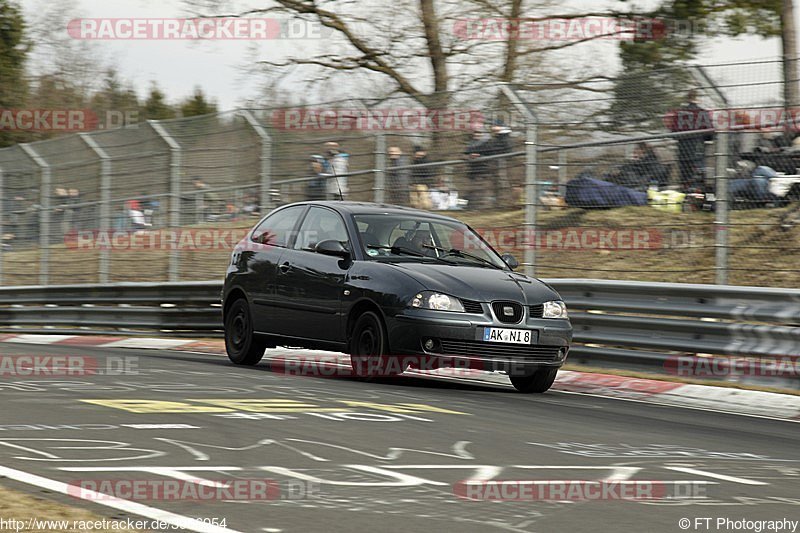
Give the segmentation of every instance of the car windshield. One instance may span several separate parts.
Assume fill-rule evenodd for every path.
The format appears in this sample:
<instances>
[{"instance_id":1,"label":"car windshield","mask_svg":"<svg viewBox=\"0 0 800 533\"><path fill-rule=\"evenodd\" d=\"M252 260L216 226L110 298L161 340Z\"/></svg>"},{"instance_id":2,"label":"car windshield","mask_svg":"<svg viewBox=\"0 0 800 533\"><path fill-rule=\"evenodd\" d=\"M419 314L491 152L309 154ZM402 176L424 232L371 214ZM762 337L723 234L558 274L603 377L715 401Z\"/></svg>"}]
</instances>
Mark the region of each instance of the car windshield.
<instances>
[{"instance_id":1,"label":"car windshield","mask_svg":"<svg viewBox=\"0 0 800 533\"><path fill-rule=\"evenodd\" d=\"M367 257L376 260L395 260L399 258L414 261L439 261L457 265L467 265L503 269L508 268L497 253L478 235L465 224L455 221L420 217L414 214L375 213L377 214L355 214L354 219L359 231L361 243Z\"/></svg>"}]
</instances>

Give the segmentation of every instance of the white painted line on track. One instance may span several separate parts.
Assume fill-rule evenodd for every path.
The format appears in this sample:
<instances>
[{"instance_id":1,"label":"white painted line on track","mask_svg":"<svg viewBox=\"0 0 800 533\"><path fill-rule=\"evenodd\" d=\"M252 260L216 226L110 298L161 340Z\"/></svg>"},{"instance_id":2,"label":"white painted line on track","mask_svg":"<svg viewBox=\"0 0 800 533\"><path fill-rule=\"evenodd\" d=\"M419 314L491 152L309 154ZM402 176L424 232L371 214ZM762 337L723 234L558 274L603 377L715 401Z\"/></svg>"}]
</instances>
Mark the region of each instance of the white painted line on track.
<instances>
[{"instance_id":1,"label":"white painted line on track","mask_svg":"<svg viewBox=\"0 0 800 533\"><path fill-rule=\"evenodd\" d=\"M732 476L686 467L672 466L665 466L664 468L675 471L703 476L736 483L748 485L769 485L769 483Z\"/></svg>"},{"instance_id":2,"label":"white painted line on track","mask_svg":"<svg viewBox=\"0 0 800 533\"><path fill-rule=\"evenodd\" d=\"M61 494L70 496L156 521L167 523L182 529L199 533L241 533L235 530L201 522L192 518L162 510L135 502L117 498L90 490L80 489L80 493L87 498L80 498L69 490L69 484L6 467L0 465L0 477L5 477L23 483L52 491Z\"/></svg>"}]
</instances>

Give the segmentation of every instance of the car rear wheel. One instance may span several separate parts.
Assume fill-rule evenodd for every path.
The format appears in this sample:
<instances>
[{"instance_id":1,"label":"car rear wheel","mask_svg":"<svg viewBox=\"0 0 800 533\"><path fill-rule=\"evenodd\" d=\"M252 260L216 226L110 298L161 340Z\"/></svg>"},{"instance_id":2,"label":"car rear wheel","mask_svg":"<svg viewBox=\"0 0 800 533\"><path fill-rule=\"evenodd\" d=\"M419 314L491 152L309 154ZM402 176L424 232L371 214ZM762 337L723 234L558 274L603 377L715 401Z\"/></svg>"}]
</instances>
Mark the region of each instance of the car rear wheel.
<instances>
[{"instance_id":1,"label":"car rear wheel","mask_svg":"<svg viewBox=\"0 0 800 533\"><path fill-rule=\"evenodd\" d=\"M365 311L356 320L349 341L349 349L352 369L355 375L363 377L386 377L400 374L404 370L396 366L399 361L387 355L388 347L388 340L381 321L377 314L371 311Z\"/></svg>"},{"instance_id":2,"label":"car rear wheel","mask_svg":"<svg viewBox=\"0 0 800 533\"><path fill-rule=\"evenodd\" d=\"M240 365L255 365L263 358L266 347L266 341L254 335L253 330L253 323L249 307L246 300L240 298L233 303L226 314L225 323L225 343L228 356L233 363Z\"/></svg>"},{"instance_id":3,"label":"car rear wheel","mask_svg":"<svg viewBox=\"0 0 800 533\"><path fill-rule=\"evenodd\" d=\"M558 372L558 368L542 368L530 374L521 376L509 376L512 384L519 392L526 393L545 393L552 385Z\"/></svg>"}]
</instances>

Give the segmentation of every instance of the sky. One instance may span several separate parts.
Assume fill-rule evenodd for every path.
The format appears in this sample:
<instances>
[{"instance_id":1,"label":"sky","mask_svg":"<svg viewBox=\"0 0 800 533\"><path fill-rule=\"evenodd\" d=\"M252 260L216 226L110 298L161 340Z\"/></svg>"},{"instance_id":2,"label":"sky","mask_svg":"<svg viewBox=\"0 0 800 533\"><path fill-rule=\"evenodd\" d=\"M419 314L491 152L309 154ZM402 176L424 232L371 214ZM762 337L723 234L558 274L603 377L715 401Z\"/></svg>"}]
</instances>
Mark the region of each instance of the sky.
<instances>
[{"instance_id":1,"label":"sky","mask_svg":"<svg viewBox=\"0 0 800 533\"><path fill-rule=\"evenodd\" d=\"M269 40L257 45L249 42L235 41L194 42L182 41L97 41L91 46L117 68L123 78L130 81L141 96L145 96L152 81L156 81L172 102L190 96L196 86L200 86L216 102L221 110L233 109L247 101L265 102L259 100L259 88L265 79L245 70L253 55L253 46L258 46L257 56L275 59L287 58L298 46L314 53L322 52L324 41L312 39L296 40ZM179 0L64 0L75 4L74 17L107 18L167 18L185 16L188 8ZM749 36L735 39L721 38L710 40L703 45L696 62L704 64L735 63L779 57L781 44L777 38L765 39ZM591 44L590 54L613 72L618 66L615 42ZM560 5L578 10L599 9L622 4L611 1L566 0ZM20 0L26 18L39 17L47 0ZM586 55L586 47L582 44L580 54ZM645 6L654 2L646 1L638 4Z\"/></svg>"}]
</instances>

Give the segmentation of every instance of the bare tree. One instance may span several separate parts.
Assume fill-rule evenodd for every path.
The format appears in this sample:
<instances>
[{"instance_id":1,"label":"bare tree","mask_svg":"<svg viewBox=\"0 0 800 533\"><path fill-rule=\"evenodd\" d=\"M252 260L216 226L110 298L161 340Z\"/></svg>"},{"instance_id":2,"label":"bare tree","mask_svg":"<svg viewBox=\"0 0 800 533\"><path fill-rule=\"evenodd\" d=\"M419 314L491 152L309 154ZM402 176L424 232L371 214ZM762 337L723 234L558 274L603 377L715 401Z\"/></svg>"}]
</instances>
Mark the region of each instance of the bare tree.
<instances>
[{"instance_id":1,"label":"bare tree","mask_svg":"<svg viewBox=\"0 0 800 533\"><path fill-rule=\"evenodd\" d=\"M535 74L546 78L556 70L544 68L547 53L565 49L598 38L594 36L576 40L552 42L514 37L521 23L534 23L550 19L575 19L594 16L621 17L626 15L611 11L550 14L560 3L555 0L535 2L523 0L398 0L391 2L358 2L349 0L264 0L263 6L226 13L221 12L230 6L229 2L209 0L184 0L195 15L248 17L278 14L316 24L325 30L325 52L306 54L300 45L296 53L285 59L265 58L258 61L272 80L299 75L297 69L302 69L301 80L317 85L333 79L340 81L344 75L349 82L348 91L368 79L371 96L375 95L376 83L387 92L409 96L429 108L444 108L450 103L447 93L481 87L492 81L513 82L525 81ZM480 33L481 21L488 20L505 25L501 30L513 38L484 38ZM468 21L475 22L479 31L473 36L458 31ZM556 76L556 81L563 83L567 81L563 76Z\"/></svg>"}]
</instances>

